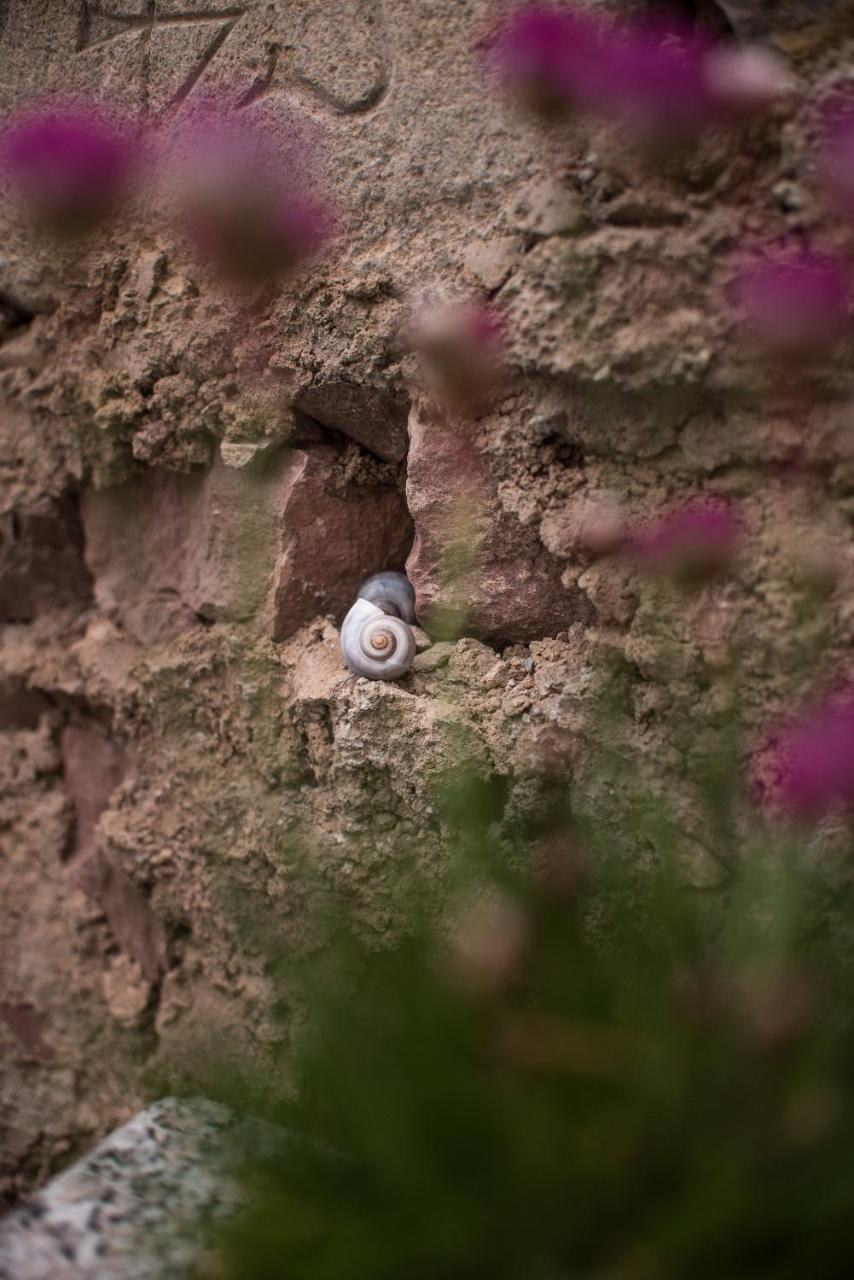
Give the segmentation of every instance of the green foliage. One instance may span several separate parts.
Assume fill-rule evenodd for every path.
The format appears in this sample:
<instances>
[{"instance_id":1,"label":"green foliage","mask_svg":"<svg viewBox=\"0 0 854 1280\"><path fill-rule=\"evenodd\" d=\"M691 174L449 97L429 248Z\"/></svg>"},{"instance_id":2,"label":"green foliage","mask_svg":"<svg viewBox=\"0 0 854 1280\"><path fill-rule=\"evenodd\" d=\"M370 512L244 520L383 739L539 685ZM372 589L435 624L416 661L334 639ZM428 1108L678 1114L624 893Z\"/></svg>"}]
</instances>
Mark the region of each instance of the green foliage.
<instances>
[{"instance_id":1,"label":"green foliage","mask_svg":"<svg viewBox=\"0 0 854 1280\"><path fill-rule=\"evenodd\" d=\"M287 1054L295 1085L293 1101L270 1112L292 1137L284 1154L248 1163L252 1208L221 1241L228 1274L238 1280L528 1280L765 1277L848 1276L854 1260L854 1034L849 1009L854 964L846 910L847 858L811 859L796 837L751 831L734 844L733 782L719 746L704 768L707 836L728 869L727 885L715 896L689 889L679 868L685 834L664 805L625 782L632 765L618 751L600 767L613 775L622 835L590 813L572 813L565 783L542 778L536 821L507 821L507 781L462 779L445 789L440 806L458 849L440 914L412 907L412 929L379 949L365 946L340 919L302 975L309 1018Z\"/></svg>"}]
</instances>

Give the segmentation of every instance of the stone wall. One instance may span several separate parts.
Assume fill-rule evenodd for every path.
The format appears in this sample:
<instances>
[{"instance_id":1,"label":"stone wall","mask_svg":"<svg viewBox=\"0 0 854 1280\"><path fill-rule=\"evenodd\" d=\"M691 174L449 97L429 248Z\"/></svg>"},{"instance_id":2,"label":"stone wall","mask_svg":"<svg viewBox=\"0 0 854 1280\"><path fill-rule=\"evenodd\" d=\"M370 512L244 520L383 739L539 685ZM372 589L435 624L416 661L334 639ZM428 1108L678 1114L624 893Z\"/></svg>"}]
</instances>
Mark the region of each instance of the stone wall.
<instances>
[{"instance_id":1,"label":"stone wall","mask_svg":"<svg viewBox=\"0 0 854 1280\"><path fill-rule=\"evenodd\" d=\"M532 761L578 754L590 689L604 662L624 664L635 740L658 766L679 765L663 724L674 709L695 720L698 738L715 712L715 676L737 652L748 716L758 721L803 691L801 652L815 640L798 592L814 547L837 584L825 607L829 670L852 643L850 519L854 489L850 348L824 363L808 390L777 385L746 349L721 294L733 249L788 232L839 235L809 182L815 96L841 76L854 54L849 5L720 0L734 31L775 45L790 61L802 92L741 134L712 135L674 165L653 168L624 141L582 119L547 133L499 103L472 54L494 11L485 0L8 0L0 5L0 107L4 114L49 91L102 96L147 119L152 138L168 131L201 93L218 94L282 137L302 131L336 211L337 233L323 258L279 289L230 290L181 243L152 190L90 244L61 246L37 233L8 200L0 206L0 871L0 1191L13 1196L137 1109L152 1081L200 1064L208 1036L259 1062L284 1032L271 1000L262 938L275 928L285 953L306 940L294 851L299 836L330 880L351 890L367 930L392 923L399 852L438 866L443 837L430 786L459 755L508 779L511 808L533 804ZM584 532L594 513L616 503L630 519L684 493L713 489L742 505L749 535L736 575L671 610L661 646L661 598L619 556L592 557ZM491 297L507 317L513 373L488 413L465 420L441 408L400 339L413 303L427 290ZM423 647L410 676L394 686L347 679L336 632L363 575L407 565L424 620L462 609L466 634ZM461 541L467 552L455 577L444 572ZM714 881L698 853L697 882Z\"/></svg>"}]
</instances>

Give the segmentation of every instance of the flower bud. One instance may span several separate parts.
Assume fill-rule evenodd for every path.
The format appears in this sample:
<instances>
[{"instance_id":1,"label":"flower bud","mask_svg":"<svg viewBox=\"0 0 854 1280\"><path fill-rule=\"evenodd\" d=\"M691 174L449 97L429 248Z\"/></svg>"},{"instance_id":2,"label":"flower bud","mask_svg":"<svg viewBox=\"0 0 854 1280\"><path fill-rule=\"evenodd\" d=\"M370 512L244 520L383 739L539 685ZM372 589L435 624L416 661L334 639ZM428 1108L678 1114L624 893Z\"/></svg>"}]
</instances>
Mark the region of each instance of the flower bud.
<instances>
[{"instance_id":1,"label":"flower bud","mask_svg":"<svg viewBox=\"0 0 854 1280\"><path fill-rule=\"evenodd\" d=\"M506 893L493 889L461 912L454 924L449 955L450 970L457 982L468 994L480 997L498 994L514 977L528 941L528 921L520 905Z\"/></svg>"},{"instance_id":2,"label":"flower bud","mask_svg":"<svg viewBox=\"0 0 854 1280\"><path fill-rule=\"evenodd\" d=\"M642 568L649 572L669 577L684 585L699 585L727 571L732 565L742 533L742 522L730 505L723 499L710 494L689 500L671 509L649 523L636 534L630 544L634 557Z\"/></svg>"},{"instance_id":3,"label":"flower bud","mask_svg":"<svg viewBox=\"0 0 854 1280\"><path fill-rule=\"evenodd\" d=\"M712 98L722 117L734 121L743 120L762 113L793 92L795 82L784 62L774 53L759 46L720 45L709 50L705 60L705 77Z\"/></svg>"},{"instance_id":4,"label":"flower bud","mask_svg":"<svg viewBox=\"0 0 854 1280\"><path fill-rule=\"evenodd\" d=\"M854 689L848 686L775 730L768 737L753 762L753 782L758 801L767 811L806 821L816 821L839 806L850 812L854 806Z\"/></svg>"},{"instance_id":5,"label":"flower bud","mask_svg":"<svg viewBox=\"0 0 854 1280\"><path fill-rule=\"evenodd\" d=\"M487 304L475 301L464 301L425 309L415 319L411 333L411 343L420 354L434 389L440 397L461 412L474 413L482 410L489 398L499 388L505 369L506 330L503 319L498 312Z\"/></svg>"},{"instance_id":6,"label":"flower bud","mask_svg":"<svg viewBox=\"0 0 854 1280\"><path fill-rule=\"evenodd\" d=\"M332 217L322 202L309 190L303 157L299 151L283 152L257 123L234 117L225 111L209 108L193 119L185 136L180 137L174 164L176 197L179 214L193 245L227 277L250 286L289 277L319 250L331 234Z\"/></svg>"},{"instance_id":7,"label":"flower bud","mask_svg":"<svg viewBox=\"0 0 854 1280\"><path fill-rule=\"evenodd\" d=\"M503 88L525 108L545 120L559 119L575 109L591 107L601 99L605 87L601 81L600 68L604 51L602 40L606 28L586 11L576 8L557 8L548 4L532 4L513 12L488 42L488 58Z\"/></svg>"},{"instance_id":8,"label":"flower bud","mask_svg":"<svg viewBox=\"0 0 854 1280\"><path fill-rule=\"evenodd\" d=\"M802 359L819 354L841 336L850 323L849 308L851 288L850 268L842 260L806 248L785 246L740 271L730 282L729 294L738 311L745 330L755 343L769 354L782 359Z\"/></svg>"}]
</instances>

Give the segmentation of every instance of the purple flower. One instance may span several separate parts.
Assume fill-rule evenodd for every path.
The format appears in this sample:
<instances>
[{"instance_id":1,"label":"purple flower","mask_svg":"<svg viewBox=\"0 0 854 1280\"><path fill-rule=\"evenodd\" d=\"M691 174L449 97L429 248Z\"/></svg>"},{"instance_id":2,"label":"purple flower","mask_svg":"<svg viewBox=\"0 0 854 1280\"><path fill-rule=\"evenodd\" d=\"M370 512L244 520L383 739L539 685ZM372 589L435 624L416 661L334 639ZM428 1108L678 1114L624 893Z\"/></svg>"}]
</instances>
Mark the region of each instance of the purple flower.
<instances>
[{"instance_id":1,"label":"purple flower","mask_svg":"<svg viewBox=\"0 0 854 1280\"><path fill-rule=\"evenodd\" d=\"M818 819L836 806L854 807L854 689L849 686L769 737L754 763L754 781L758 799L767 809L802 819Z\"/></svg>"},{"instance_id":2,"label":"purple flower","mask_svg":"<svg viewBox=\"0 0 854 1280\"><path fill-rule=\"evenodd\" d=\"M848 217L854 217L854 87L832 93L823 104L823 140L818 162L818 171L825 188L839 211Z\"/></svg>"},{"instance_id":3,"label":"purple flower","mask_svg":"<svg viewBox=\"0 0 854 1280\"><path fill-rule=\"evenodd\" d=\"M711 103L722 120L742 121L764 112L776 102L792 93L794 81L784 62L772 52L759 46L740 46L733 44L721 44L710 49L705 59L705 77Z\"/></svg>"},{"instance_id":4,"label":"purple flower","mask_svg":"<svg viewBox=\"0 0 854 1280\"><path fill-rule=\"evenodd\" d=\"M605 53L604 39L606 28L583 10L536 4L518 10L509 17L489 42L489 58L505 88L536 113L547 118L559 117L576 108L587 108L601 102L607 87L602 81L600 73Z\"/></svg>"},{"instance_id":5,"label":"purple flower","mask_svg":"<svg viewBox=\"0 0 854 1280\"><path fill-rule=\"evenodd\" d=\"M706 62L710 49L709 43L685 26L655 16L626 27L622 32L615 32L610 42L608 61L608 92L612 111L625 119L632 129L645 135L672 137L690 134L716 118L717 108L706 73Z\"/></svg>"},{"instance_id":6,"label":"purple flower","mask_svg":"<svg viewBox=\"0 0 854 1280\"><path fill-rule=\"evenodd\" d=\"M236 193L237 198L199 204L187 210L187 225L195 245L228 277L250 285L289 276L313 256L327 239L331 225L330 216L322 205L301 194L286 193L277 197L243 190Z\"/></svg>"},{"instance_id":7,"label":"purple flower","mask_svg":"<svg viewBox=\"0 0 854 1280\"><path fill-rule=\"evenodd\" d=\"M662 141L692 137L701 128L744 118L764 109L792 86L784 66L775 56L763 50L716 44L665 10L639 21L618 24L574 7L559 8L548 5L531 5L512 14L489 42L489 56L504 87L541 116L557 118L577 108L618 119L645 140Z\"/></svg>"},{"instance_id":8,"label":"purple flower","mask_svg":"<svg viewBox=\"0 0 854 1280\"><path fill-rule=\"evenodd\" d=\"M743 530L742 520L725 499L712 495L707 495L690 499L668 510L642 528L630 541L630 547L637 561L646 571L671 577L686 585L701 583L727 570L733 561Z\"/></svg>"},{"instance_id":9,"label":"purple flower","mask_svg":"<svg viewBox=\"0 0 854 1280\"><path fill-rule=\"evenodd\" d=\"M411 336L412 344L422 357L435 389L442 398L463 412L477 412L500 383L503 376L507 341L506 325L503 316L488 304L478 301L468 300L425 309L414 321Z\"/></svg>"},{"instance_id":10,"label":"purple flower","mask_svg":"<svg viewBox=\"0 0 854 1280\"><path fill-rule=\"evenodd\" d=\"M88 230L111 213L127 190L137 158L135 141L129 128L93 107L77 105L52 105L18 117L6 126L2 139L2 164L30 212L56 230L74 233Z\"/></svg>"},{"instance_id":11,"label":"purple flower","mask_svg":"<svg viewBox=\"0 0 854 1280\"><path fill-rule=\"evenodd\" d=\"M174 160L176 199L182 220L194 245L228 277L252 285L289 276L318 251L332 233L332 215L323 203L309 191L304 152L294 144L286 149L256 122L207 104L193 118L186 133L179 137Z\"/></svg>"},{"instance_id":12,"label":"purple flower","mask_svg":"<svg viewBox=\"0 0 854 1280\"><path fill-rule=\"evenodd\" d=\"M784 248L760 258L738 273L729 283L729 296L740 313L745 329L755 341L773 354L792 358L814 354L837 339L848 325L851 278L848 264L837 258L802 247Z\"/></svg>"},{"instance_id":13,"label":"purple flower","mask_svg":"<svg viewBox=\"0 0 854 1280\"><path fill-rule=\"evenodd\" d=\"M615 30L608 47L609 109L622 117L636 131L656 139L689 137L704 128L748 118L766 109L793 86L784 64L774 55L762 49L715 43L678 20L659 14L625 27L622 31Z\"/></svg>"},{"instance_id":14,"label":"purple flower","mask_svg":"<svg viewBox=\"0 0 854 1280\"><path fill-rule=\"evenodd\" d=\"M472 302L459 305L455 313L455 327L458 329L461 341L467 344L473 352L478 352L491 359L500 357L506 344L507 331L505 318L493 307L481 302Z\"/></svg>"},{"instance_id":15,"label":"purple flower","mask_svg":"<svg viewBox=\"0 0 854 1280\"><path fill-rule=\"evenodd\" d=\"M282 253L289 258L294 266L318 251L326 241L331 233L331 217L327 208L308 196L294 193L286 195L280 200L273 214L273 227Z\"/></svg>"}]
</instances>

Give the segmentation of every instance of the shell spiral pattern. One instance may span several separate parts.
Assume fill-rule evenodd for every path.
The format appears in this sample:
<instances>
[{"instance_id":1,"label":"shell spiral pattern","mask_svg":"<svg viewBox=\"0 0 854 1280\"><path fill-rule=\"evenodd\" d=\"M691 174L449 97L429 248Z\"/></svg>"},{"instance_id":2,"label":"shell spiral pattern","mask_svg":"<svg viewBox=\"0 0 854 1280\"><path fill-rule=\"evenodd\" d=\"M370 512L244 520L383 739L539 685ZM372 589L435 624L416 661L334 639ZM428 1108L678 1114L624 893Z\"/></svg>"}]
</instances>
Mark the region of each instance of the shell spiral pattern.
<instances>
[{"instance_id":1,"label":"shell spiral pattern","mask_svg":"<svg viewBox=\"0 0 854 1280\"><path fill-rule=\"evenodd\" d=\"M340 641L343 657L352 673L374 680L399 680L410 668L416 652L415 637L408 622L415 622L414 593L404 574L377 574L365 584L342 624ZM365 589L372 598L364 598Z\"/></svg>"}]
</instances>

